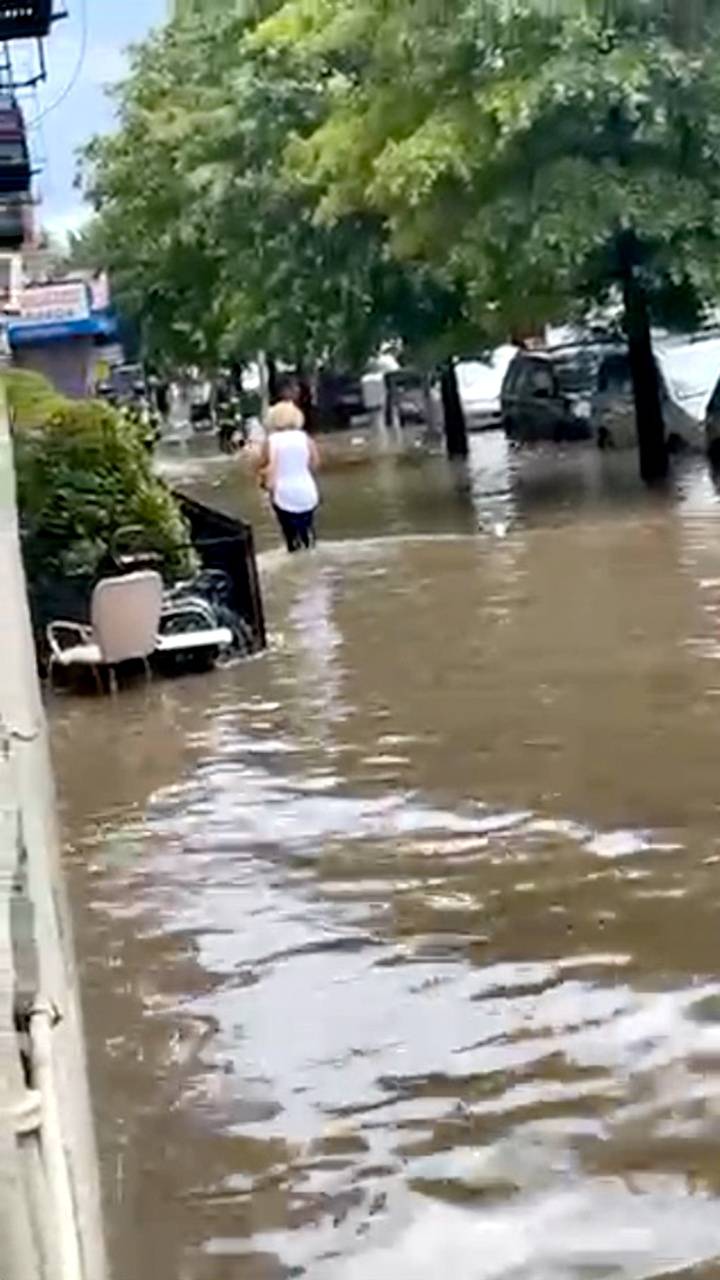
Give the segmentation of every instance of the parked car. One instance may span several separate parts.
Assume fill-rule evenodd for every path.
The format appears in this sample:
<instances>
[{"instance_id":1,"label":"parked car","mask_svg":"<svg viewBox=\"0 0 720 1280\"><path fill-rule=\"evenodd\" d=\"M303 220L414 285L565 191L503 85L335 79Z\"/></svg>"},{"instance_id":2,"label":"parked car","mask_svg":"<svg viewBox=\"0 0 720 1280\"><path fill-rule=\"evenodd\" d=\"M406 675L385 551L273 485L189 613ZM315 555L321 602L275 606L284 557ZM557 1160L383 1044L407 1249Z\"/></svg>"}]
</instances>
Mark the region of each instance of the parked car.
<instances>
[{"instance_id":1,"label":"parked car","mask_svg":"<svg viewBox=\"0 0 720 1280\"><path fill-rule=\"evenodd\" d=\"M426 421L427 411L426 394L423 376L413 369L398 369L387 372L385 376L388 394L396 408L401 426L420 425Z\"/></svg>"},{"instance_id":2,"label":"parked car","mask_svg":"<svg viewBox=\"0 0 720 1280\"><path fill-rule=\"evenodd\" d=\"M107 382L113 395L118 398L129 398L135 394L135 388L145 384L145 372L142 364L134 363L112 365Z\"/></svg>"},{"instance_id":3,"label":"parked car","mask_svg":"<svg viewBox=\"0 0 720 1280\"><path fill-rule=\"evenodd\" d=\"M628 349L618 341L584 343L534 352L522 352L511 365L503 389L503 418L510 437L520 440L595 440L600 447L622 449L636 446L635 409ZM720 371L720 335L700 334L695 336L658 337L654 343L665 423L671 448L704 448L703 420ZM720 412L717 431L720 437Z\"/></svg>"},{"instance_id":4,"label":"parked car","mask_svg":"<svg viewBox=\"0 0 720 1280\"><path fill-rule=\"evenodd\" d=\"M598 373L604 357L622 349L618 344L609 341L581 343L547 349L519 351L511 361L502 386L501 401L501 420L509 439L521 442L552 441L556 442L589 440L594 435L591 420L593 396L597 388Z\"/></svg>"},{"instance_id":5,"label":"parked car","mask_svg":"<svg viewBox=\"0 0 720 1280\"><path fill-rule=\"evenodd\" d=\"M710 401L720 376L720 332L714 330L696 334L691 337L673 337L660 339L655 342L655 349L671 398L693 422L703 423L706 417Z\"/></svg>"},{"instance_id":6,"label":"parked car","mask_svg":"<svg viewBox=\"0 0 720 1280\"><path fill-rule=\"evenodd\" d=\"M659 338L654 343L665 426L670 447L676 451L685 448L703 450L706 442L705 421L713 392L720 373L720 335L702 333L689 338L684 336ZM592 420L594 432L599 444L604 447L628 448L636 445L636 426L631 374L628 353L622 352L605 358L599 371L597 392L593 398Z\"/></svg>"},{"instance_id":7,"label":"parked car","mask_svg":"<svg viewBox=\"0 0 720 1280\"><path fill-rule=\"evenodd\" d=\"M708 456L714 468L720 469L720 379L710 399L705 426L706 445Z\"/></svg>"},{"instance_id":8,"label":"parked car","mask_svg":"<svg viewBox=\"0 0 720 1280\"><path fill-rule=\"evenodd\" d=\"M365 414L365 408L360 377L331 370L322 370L318 377L316 398L318 417L323 426L344 429L351 425L353 418Z\"/></svg>"},{"instance_id":9,"label":"parked car","mask_svg":"<svg viewBox=\"0 0 720 1280\"><path fill-rule=\"evenodd\" d=\"M720 464L720 334L714 333L697 341L674 380L674 392L680 403L696 418L700 420L702 433L702 442L713 464Z\"/></svg>"},{"instance_id":10,"label":"parked car","mask_svg":"<svg viewBox=\"0 0 720 1280\"><path fill-rule=\"evenodd\" d=\"M635 446L637 438L635 405L629 356L623 352L604 358L599 371L597 389L593 397L591 419L594 437L601 448L616 449L627 449ZM667 379L659 359L658 370L661 400L668 442L671 450L678 451L684 448L702 448L702 430L700 422L692 418L673 398L668 389Z\"/></svg>"},{"instance_id":11,"label":"parked car","mask_svg":"<svg viewBox=\"0 0 720 1280\"><path fill-rule=\"evenodd\" d=\"M498 347L487 359L464 359L457 363L457 376L460 395L465 413L468 430L478 431L500 427L502 418L501 396L504 379L509 366L516 354L517 348L509 344Z\"/></svg>"}]
</instances>

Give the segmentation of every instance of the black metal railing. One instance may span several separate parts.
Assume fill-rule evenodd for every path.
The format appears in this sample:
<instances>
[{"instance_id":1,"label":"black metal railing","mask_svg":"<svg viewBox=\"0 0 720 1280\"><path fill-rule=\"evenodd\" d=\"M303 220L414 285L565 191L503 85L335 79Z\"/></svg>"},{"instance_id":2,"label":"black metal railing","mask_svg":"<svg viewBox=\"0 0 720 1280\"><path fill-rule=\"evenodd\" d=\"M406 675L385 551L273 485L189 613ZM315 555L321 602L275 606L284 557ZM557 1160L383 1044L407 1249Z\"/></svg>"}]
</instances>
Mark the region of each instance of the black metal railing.
<instances>
[{"instance_id":1,"label":"black metal railing","mask_svg":"<svg viewBox=\"0 0 720 1280\"><path fill-rule=\"evenodd\" d=\"M252 526L212 509L180 493L175 493L189 529L190 544L202 571L214 571L226 584L223 602L241 621L243 634L247 637L244 651L259 652L266 646L266 630ZM145 557L141 543L124 556L117 547L108 549L108 556L98 572L62 576L54 574L32 574L28 589L38 660L41 671L45 670L47 659L46 631L49 623L59 620L88 624L93 589L99 579L141 567L153 567L163 574L163 557L149 549ZM163 575L171 586L170 575Z\"/></svg>"}]
</instances>

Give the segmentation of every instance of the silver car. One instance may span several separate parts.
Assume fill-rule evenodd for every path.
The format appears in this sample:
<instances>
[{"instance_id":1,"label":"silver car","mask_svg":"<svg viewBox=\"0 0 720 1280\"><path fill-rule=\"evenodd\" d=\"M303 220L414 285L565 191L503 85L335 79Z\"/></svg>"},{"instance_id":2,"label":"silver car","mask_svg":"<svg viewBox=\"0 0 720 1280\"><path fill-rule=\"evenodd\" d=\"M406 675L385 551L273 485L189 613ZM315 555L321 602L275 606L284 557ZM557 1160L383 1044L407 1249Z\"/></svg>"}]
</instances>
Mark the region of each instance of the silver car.
<instances>
[{"instance_id":1,"label":"silver car","mask_svg":"<svg viewBox=\"0 0 720 1280\"><path fill-rule=\"evenodd\" d=\"M701 334L694 338L672 337L657 339L654 344L665 424L670 447L677 449L688 448L700 451L705 447L704 423L710 399L720 373L720 336ZM607 355L599 368L597 389L593 397L591 417L593 434L600 447L622 449L635 447L637 439L632 381L628 353L620 351Z\"/></svg>"},{"instance_id":2,"label":"silver car","mask_svg":"<svg viewBox=\"0 0 720 1280\"><path fill-rule=\"evenodd\" d=\"M714 466L720 466L720 356L714 371L713 381L708 399L706 403L705 418L705 444L709 458ZM720 338L716 338L718 348L720 351Z\"/></svg>"}]
</instances>

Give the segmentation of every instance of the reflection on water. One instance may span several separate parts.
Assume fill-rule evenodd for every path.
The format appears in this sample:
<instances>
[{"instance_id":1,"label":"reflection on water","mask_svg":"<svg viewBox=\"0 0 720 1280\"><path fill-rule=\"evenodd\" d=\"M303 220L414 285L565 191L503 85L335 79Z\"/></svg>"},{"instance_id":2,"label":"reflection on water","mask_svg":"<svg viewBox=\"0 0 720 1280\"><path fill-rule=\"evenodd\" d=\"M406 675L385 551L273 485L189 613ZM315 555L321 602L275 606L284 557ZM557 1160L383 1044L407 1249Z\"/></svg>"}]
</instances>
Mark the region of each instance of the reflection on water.
<instances>
[{"instance_id":1,"label":"reflection on water","mask_svg":"<svg viewBox=\"0 0 720 1280\"><path fill-rule=\"evenodd\" d=\"M51 713L85 988L113 1255L119 1280L273 1280L293 1276L357 1280L432 1280L448 1267L459 1280L603 1280L680 1275L716 1278L719 1264L720 1006L717 761L720 756L720 525L714 490L700 468L691 465L671 498L640 494L629 464L583 453L512 458L495 435L476 441L470 472L451 472L440 459L336 468L326 480L325 539L315 556L289 559L269 550L263 563L272 645L267 656L213 674L129 690L115 701L57 699ZM233 462L174 460L195 491L238 510L252 500Z\"/></svg>"}]
</instances>

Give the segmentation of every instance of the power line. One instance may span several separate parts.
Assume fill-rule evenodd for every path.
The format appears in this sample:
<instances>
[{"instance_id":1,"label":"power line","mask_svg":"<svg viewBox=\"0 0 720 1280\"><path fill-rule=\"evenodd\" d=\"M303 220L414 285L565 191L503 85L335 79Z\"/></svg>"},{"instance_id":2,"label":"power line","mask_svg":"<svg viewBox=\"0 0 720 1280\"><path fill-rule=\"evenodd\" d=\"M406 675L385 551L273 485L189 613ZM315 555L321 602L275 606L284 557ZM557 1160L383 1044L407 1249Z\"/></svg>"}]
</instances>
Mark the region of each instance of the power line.
<instances>
[{"instance_id":1,"label":"power line","mask_svg":"<svg viewBox=\"0 0 720 1280\"><path fill-rule=\"evenodd\" d=\"M33 129L52 112L64 102L76 86L84 67L88 47L89 29L87 0L78 0L80 7L81 35L77 61L70 80L58 97L33 120L29 122L28 127Z\"/></svg>"}]
</instances>

